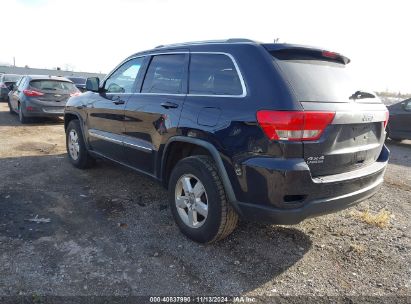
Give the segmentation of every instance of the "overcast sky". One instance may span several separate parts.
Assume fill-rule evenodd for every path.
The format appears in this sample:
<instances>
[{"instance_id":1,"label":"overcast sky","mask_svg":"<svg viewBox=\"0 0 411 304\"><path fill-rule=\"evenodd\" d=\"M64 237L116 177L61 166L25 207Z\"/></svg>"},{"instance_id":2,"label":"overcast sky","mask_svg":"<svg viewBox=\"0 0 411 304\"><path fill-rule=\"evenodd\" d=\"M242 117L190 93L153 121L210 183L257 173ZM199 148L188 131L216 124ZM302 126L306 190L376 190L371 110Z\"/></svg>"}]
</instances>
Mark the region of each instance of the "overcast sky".
<instances>
[{"instance_id":1,"label":"overcast sky","mask_svg":"<svg viewBox=\"0 0 411 304\"><path fill-rule=\"evenodd\" d=\"M0 63L12 64L14 55L17 66L52 68L57 66L82 71L107 73L126 57L133 53L167 43L236 37L248 38L269 43L278 37L283 42L313 45L341 53L352 59L351 69L366 80L374 90L386 90L411 92L411 76L410 2L405 0L368 1L364 0L350 1L291 0L281 1L238 0L232 1L214 0L52 0L8 0L1 4L1 19L3 34L0 49Z\"/></svg>"}]
</instances>

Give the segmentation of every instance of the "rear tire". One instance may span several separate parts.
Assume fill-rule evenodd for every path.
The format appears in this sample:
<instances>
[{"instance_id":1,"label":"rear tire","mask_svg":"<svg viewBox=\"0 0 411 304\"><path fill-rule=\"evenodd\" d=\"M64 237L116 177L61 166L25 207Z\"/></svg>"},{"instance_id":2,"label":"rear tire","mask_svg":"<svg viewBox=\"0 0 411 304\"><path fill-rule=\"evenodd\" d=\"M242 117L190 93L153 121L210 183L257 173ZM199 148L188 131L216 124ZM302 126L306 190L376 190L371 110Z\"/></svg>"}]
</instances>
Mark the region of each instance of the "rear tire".
<instances>
[{"instance_id":1,"label":"rear tire","mask_svg":"<svg viewBox=\"0 0 411 304\"><path fill-rule=\"evenodd\" d=\"M11 114L15 114L14 110L13 110L9 99L7 99L7 101L9 109L9 113Z\"/></svg>"},{"instance_id":2,"label":"rear tire","mask_svg":"<svg viewBox=\"0 0 411 304\"><path fill-rule=\"evenodd\" d=\"M211 157L204 155L198 155L185 158L179 161L174 168L171 174L169 184L169 197L170 207L175 221L182 233L192 240L201 243L211 243L223 239L233 232L237 225L238 219L238 215L229 203L226 198L224 187L214 162Z\"/></svg>"},{"instance_id":3,"label":"rear tire","mask_svg":"<svg viewBox=\"0 0 411 304\"><path fill-rule=\"evenodd\" d=\"M84 169L92 167L95 163L95 159L88 153L82 132L80 125L79 119L73 119L68 125L66 131L66 147L68 155L69 160L73 166L80 169Z\"/></svg>"}]
</instances>

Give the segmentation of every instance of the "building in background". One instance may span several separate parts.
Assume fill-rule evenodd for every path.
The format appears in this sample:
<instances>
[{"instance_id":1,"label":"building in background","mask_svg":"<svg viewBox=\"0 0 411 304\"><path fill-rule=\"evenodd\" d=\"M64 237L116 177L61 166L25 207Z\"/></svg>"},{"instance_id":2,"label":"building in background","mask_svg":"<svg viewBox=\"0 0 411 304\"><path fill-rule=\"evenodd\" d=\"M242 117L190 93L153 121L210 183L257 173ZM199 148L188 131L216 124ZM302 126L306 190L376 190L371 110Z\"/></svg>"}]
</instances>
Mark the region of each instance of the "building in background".
<instances>
[{"instance_id":1,"label":"building in background","mask_svg":"<svg viewBox=\"0 0 411 304\"><path fill-rule=\"evenodd\" d=\"M7 74L30 75L42 75L61 76L65 77L67 76L86 77L84 78L91 77L98 77L102 80L105 76L105 74L98 73L82 72L68 71L57 69L51 70L53 69L42 69L26 67L4 66L0 65L0 74Z\"/></svg>"}]
</instances>

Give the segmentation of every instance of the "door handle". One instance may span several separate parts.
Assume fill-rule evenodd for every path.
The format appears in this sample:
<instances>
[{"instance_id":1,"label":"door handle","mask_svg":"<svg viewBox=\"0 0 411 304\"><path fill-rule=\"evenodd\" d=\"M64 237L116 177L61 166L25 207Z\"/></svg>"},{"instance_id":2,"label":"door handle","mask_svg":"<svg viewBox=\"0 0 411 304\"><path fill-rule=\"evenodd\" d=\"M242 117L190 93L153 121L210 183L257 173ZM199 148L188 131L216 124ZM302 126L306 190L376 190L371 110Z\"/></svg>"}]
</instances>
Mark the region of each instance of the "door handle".
<instances>
[{"instance_id":1,"label":"door handle","mask_svg":"<svg viewBox=\"0 0 411 304\"><path fill-rule=\"evenodd\" d=\"M179 105L175 103L171 102L164 102L160 104L162 105L161 106L167 109L172 108L178 108Z\"/></svg>"},{"instance_id":2,"label":"door handle","mask_svg":"<svg viewBox=\"0 0 411 304\"><path fill-rule=\"evenodd\" d=\"M121 99L121 97L119 96L117 96L113 98L112 101L114 104L119 105L125 104L125 101Z\"/></svg>"}]
</instances>

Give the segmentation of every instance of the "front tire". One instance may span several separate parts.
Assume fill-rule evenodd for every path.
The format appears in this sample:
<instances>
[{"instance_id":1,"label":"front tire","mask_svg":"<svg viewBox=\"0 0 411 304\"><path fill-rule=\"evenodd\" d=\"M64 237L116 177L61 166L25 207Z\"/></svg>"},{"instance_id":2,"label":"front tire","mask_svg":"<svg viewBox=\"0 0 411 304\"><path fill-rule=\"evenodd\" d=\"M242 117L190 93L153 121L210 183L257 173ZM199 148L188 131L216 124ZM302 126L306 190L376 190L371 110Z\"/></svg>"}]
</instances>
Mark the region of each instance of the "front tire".
<instances>
[{"instance_id":1,"label":"front tire","mask_svg":"<svg viewBox=\"0 0 411 304\"><path fill-rule=\"evenodd\" d=\"M68 155L69 160L75 168L84 169L92 167L95 163L95 159L88 153L82 132L79 120L75 119L75 120L70 121L66 130L66 147Z\"/></svg>"},{"instance_id":2,"label":"front tire","mask_svg":"<svg viewBox=\"0 0 411 304\"><path fill-rule=\"evenodd\" d=\"M201 243L211 243L223 239L233 232L237 225L238 219L238 215L227 200L223 185L214 162L210 156L201 155L188 157L181 160L177 163L171 174L169 185L169 200L172 213L175 221L182 233L192 240Z\"/></svg>"}]
</instances>

